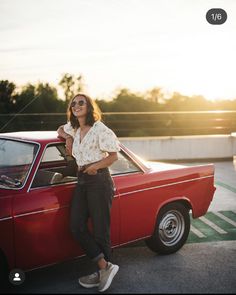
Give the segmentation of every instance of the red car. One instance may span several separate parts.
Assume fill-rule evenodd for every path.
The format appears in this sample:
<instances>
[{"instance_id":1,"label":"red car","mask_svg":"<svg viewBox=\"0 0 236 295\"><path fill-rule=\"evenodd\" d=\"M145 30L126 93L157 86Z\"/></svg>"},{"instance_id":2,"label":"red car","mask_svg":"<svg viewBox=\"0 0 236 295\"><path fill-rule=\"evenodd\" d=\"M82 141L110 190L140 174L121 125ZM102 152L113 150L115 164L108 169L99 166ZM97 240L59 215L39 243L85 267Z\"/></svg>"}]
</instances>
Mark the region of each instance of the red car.
<instances>
[{"instance_id":1,"label":"red car","mask_svg":"<svg viewBox=\"0 0 236 295\"><path fill-rule=\"evenodd\" d=\"M44 131L40 132L21 132L0 134L0 262L1 272L5 266L10 270L16 268L24 270L29 270L59 262L83 255L82 251L73 238L69 228L69 209L71 197L77 181L75 159L66 154L65 143L62 139L58 137L56 132ZM147 163L139 158L122 145L118 159L110 168L116 188L116 193L113 201L111 223L111 234L112 246L117 247L141 239L145 239L147 245L151 250L163 254L173 253L180 249L186 241L190 230L190 209L194 218L204 215L207 211L214 194L214 168L213 164L188 167L179 165L163 163Z\"/></svg>"}]
</instances>

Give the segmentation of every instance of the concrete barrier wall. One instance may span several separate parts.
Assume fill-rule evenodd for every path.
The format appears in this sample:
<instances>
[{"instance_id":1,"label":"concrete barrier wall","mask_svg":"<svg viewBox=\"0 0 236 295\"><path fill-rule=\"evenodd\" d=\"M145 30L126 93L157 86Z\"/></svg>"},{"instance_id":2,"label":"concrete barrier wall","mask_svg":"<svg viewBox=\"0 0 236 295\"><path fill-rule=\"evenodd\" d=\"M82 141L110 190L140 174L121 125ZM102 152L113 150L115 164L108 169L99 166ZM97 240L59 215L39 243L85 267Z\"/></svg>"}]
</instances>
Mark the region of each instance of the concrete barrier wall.
<instances>
[{"instance_id":1,"label":"concrete barrier wall","mask_svg":"<svg viewBox=\"0 0 236 295\"><path fill-rule=\"evenodd\" d=\"M233 158L234 155L236 155L236 133L233 133L229 135L208 135L188 136L144 137L139 137L119 138L120 142L126 146L135 153L141 157L148 160L189 160L210 159L214 159Z\"/></svg>"},{"instance_id":2,"label":"concrete barrier wall","mask_svg":"<svg viewBox=\"0 0 236 295\"><path fill-rule=\"evenodd\" d=\"M233 140L233 149L232 147L233 151L233 155L236 156L236 131L235 133L231 133L231 136Z\"/></svg>"}]
</instances>

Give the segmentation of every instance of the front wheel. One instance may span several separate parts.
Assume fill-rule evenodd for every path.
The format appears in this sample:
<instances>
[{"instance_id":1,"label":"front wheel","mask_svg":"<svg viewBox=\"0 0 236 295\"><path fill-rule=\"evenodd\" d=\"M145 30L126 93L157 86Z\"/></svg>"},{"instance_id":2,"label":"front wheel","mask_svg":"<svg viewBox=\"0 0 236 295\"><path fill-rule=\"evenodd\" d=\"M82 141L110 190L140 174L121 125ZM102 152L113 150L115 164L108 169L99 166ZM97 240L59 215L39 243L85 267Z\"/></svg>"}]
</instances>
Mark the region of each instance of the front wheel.
<instances>
[{"instance_id":1,"label":"front wheel","mask_svg":"<svg viewBox=\"0 0 236 295\"><path fill-rule=\"evenodd\" d=\"M153 251L162 254L170 254L175 252L179 250L185 243L188 237L189 232L190 228L190 221L189 210L183 204L179 203L170 203L163 207L159 212L154 232L150 238L145 241L148 247Z\"/></svg>"}]
</instances>

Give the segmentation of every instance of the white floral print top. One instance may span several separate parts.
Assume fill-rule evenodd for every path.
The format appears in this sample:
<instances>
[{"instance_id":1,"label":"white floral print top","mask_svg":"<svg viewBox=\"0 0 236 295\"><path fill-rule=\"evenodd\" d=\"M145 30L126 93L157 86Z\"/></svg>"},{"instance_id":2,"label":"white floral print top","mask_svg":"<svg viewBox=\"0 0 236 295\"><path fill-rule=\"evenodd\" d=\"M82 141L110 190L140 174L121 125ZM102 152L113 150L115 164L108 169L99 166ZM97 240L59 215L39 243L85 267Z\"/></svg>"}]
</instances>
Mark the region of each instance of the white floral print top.
<instances>
[{"instance_id":1,"label":"white floral print top","mask_svg":"<svg viewBox=\"0 0 236 295\"><path fill-rule=\"evenodd\" d=\"M75 158L78 166L83 166L95 162L99 161L107 156L107 152L118 152L120 149L118 140L114 132L110 129L104 124L100 121L96 121L84 137L80 143L80 128L76 129L78 130L73 129L70 122L64 125L64 131L72 136L74 139L72 150L72 154Z\"/></svg>"}]
</instances>

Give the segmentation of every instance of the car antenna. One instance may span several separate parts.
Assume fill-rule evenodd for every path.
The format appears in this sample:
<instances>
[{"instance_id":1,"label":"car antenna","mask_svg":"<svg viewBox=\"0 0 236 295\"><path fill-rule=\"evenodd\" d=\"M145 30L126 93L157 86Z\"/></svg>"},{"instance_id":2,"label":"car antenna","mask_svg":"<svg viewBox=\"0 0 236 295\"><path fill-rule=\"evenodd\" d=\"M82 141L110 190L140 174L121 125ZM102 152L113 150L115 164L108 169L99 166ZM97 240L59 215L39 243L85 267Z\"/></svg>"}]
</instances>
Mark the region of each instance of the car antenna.
<instances>
[{"instance_id":1,"label":"car antenna","mask_svg":"<svg viewBox=\"0 0 236 295\"><path fill-rule=\"evenodd\" d=\"M18 114L22 112L31 104L40 96L38 95L25 106L12 117L0 130L0 132L6 127L16 118Z\"/></svg>"}]
</instances>

